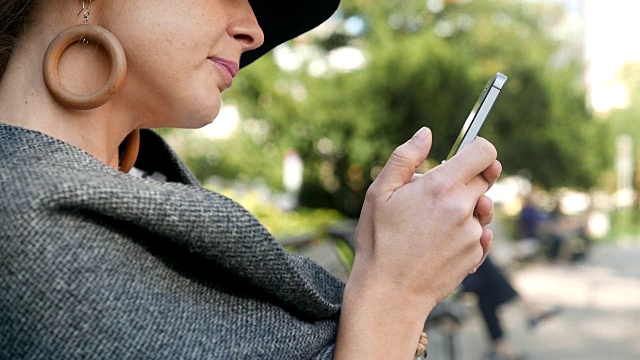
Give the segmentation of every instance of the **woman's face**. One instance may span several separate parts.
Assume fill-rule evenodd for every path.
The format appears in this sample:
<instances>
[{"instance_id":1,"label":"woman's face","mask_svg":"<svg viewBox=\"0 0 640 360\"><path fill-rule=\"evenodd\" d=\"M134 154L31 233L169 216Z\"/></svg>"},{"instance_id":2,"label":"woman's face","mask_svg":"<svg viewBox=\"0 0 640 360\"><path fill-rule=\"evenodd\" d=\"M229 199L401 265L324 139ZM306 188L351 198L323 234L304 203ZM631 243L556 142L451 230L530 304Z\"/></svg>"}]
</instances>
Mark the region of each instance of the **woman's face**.
<instances>
[{"instance_id":1,"label":"woman's face","mask_svg":"<svg viewBox=\"0 0 640 360\"><path fill-rule=\"evenodd\" d=\"M263 41L263 34L247 0L109 0L101 10L99 24L109 30L119 39L126 53L128 69L124 86L117 96L124 106L135 111L140 127L173 127L194 128L203 126L211 122L219 112L221 104L221 93L229 87L237 70L241 53L259 47Z\"/></svg>"}]
</instances>

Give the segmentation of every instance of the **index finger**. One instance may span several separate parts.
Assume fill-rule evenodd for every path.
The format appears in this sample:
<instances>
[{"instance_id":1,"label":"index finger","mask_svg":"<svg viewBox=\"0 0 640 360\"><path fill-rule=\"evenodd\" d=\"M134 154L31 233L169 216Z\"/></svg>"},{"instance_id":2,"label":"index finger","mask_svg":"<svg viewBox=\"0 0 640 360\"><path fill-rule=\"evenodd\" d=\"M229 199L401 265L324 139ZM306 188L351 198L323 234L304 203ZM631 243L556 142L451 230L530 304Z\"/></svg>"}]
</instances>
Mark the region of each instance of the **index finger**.
<instances>
[{"instance_id":1,"label":"index finger","mask_svg":"<svg viewBox=\"0 0 640 360\"><path fill-rule=\"evenodd\" d=\"M497 152L495 148L490 142L478 136L475 140L466 146L449 160L440 166L445 175L449 179L453 181L459 181L465 184L469 182L476 176L482 172L495 162L497 156Z\"/></svg>"}]
</instances>

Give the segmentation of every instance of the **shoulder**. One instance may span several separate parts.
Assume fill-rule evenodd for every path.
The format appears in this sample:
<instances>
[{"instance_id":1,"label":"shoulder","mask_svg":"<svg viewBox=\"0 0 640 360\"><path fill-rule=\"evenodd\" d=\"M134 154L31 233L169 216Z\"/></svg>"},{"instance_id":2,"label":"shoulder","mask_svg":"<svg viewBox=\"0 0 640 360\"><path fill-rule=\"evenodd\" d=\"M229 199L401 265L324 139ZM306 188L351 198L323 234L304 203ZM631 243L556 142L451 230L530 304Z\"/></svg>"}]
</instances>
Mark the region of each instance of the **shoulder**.
<instances>
[{"instance_id":1,"label":"shoulder","mask_svg":"<svg viewBox=\"0 0 640 360\"><path fill-rule=\"evenodd\" d=\"M185 189L201 189L197 181L166 143L156 134L150 131L142 131L142 148L138 162L146 169L156 170L166 175L171 184L161 185L151 180L145 181L116 171L80 149L39 132L0 123L0 203L11 207L35 207L65 205L69 200L77 205L93 201L109 203L109 200L117 199L122 195L126 194L130 200L147 197L153 200L153 195L163 192L185 192Z\"/></svg>"}]
</instances>

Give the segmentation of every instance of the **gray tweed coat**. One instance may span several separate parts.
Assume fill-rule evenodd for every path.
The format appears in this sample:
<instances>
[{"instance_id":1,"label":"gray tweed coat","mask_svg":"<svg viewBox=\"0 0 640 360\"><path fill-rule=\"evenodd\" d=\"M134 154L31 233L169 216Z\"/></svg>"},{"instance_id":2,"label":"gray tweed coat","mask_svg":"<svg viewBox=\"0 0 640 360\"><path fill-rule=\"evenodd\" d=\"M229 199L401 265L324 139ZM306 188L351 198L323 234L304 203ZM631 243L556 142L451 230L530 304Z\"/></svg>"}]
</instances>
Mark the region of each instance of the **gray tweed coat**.
<instances>
[{"instance_id":1,"label":"gray tweed coat","mask_svg":"<svg viewBox=\"0 0 640 360\"><path fill-rule=\"evenodd\" d=\"M252 215L235 202L203 188L163 141L151 131L143 131L141 149L136 167L159 171L168 177L166 182L137 178L113 170L82 150L37 132L0 124L0 359L281 359L332 358L342 293L344 284L311 261L286 252Z\"/></svg>"}]
</instances>

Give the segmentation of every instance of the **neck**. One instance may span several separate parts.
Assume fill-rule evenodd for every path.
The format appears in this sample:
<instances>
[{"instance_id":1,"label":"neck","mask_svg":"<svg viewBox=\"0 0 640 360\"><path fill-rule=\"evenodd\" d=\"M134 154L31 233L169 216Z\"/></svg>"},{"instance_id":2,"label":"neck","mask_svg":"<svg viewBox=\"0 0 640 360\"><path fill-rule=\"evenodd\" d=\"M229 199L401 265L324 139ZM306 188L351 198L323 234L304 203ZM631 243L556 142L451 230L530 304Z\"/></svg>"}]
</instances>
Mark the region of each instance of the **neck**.
<instances>
[{"instance_id":1,"label":"neck","mask_svg":"<svg viewBox=\"0 0 640 360\"><path fill-rule=\"evenodd\" d=\"M111 101L101 107L90 110L76 110L63 107L53 99L43 81L42 64L44 53L52 36L46 35L31 36L28 42L23 42L16 47L0 81L0 122L35 130L44 133L82 149L111 167L118 168L118 146L128 134L138 126L132 115L124 112L122 106L118 106L116 101ZM66 51L60 66L60 75L65 81L65 86L76 93L90 93L104 84L108 75L108 59L102 50L90 49L82 49L82 45L76 45ZM86 62L86 54L79 54L83 51L89 51L95 54L93 61Z\"/></svg>"}]
</instances>

